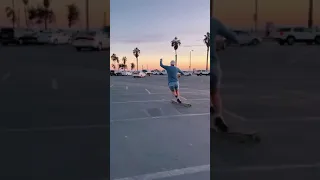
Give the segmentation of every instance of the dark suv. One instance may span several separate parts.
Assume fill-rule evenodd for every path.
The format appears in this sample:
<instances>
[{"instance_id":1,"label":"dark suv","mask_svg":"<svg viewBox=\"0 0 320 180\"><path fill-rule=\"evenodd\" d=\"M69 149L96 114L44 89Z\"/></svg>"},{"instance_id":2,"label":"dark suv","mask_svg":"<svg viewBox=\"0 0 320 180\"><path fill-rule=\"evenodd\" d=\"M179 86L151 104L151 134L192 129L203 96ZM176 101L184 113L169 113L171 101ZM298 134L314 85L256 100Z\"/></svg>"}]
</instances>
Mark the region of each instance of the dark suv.
<instances>
[{"instance_id":1,"label":"dark suv","mask_svg":"<svg viewBox=\"0 0 320 180\"><path fill-rule=\"evenodd\" d=\"M26 44L33 44L37 43L37 38L35 35L35 33L29 33L23 34L21 30L21 33L19 33L19 30L12 28L1 28L0 34L0 38L1 42L3 45L16 44L21 44L19 45Z\"/></svg>"}]
</instances>

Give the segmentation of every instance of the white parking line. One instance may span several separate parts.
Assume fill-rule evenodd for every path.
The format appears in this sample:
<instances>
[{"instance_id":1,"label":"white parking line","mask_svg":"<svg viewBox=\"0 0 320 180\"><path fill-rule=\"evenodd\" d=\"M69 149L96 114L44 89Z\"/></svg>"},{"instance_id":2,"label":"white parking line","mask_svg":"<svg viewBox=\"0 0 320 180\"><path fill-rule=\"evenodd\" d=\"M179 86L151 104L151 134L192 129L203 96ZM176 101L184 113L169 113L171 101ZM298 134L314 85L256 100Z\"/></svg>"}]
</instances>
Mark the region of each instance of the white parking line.
<instances>
[{"instance_id":1,"label":"white parking line","mask_svg":"<svg viewBox=\"0 0 320 180\"><path fill-rule=\"evenodd\" d=\"M210 113L201 113L197 114L182 114L176 115L162 116L146 117L140 118L136 118L120 119L111 119L110 122L113 123L119 122L134 121L142 120L153 119L163 119L177 117L186 117L199 116L203 116L210 115Z\"/></svg>"},{"instance_id":2,"label":"white parking line","mask_svg":"<svg viewBox=\"0 0 320 180\"><path fill-rule=\"evenodd\" d=\"M203 166L186 167L188 168L177 169L166 171L159 172L147 174L131 177L130 177L115 179L113 180L151 180L167 178L172 177L184 175L193 174L203 172L210 172L210 165L201 165Z\"/></svg>"},{"instance_id":3,"label":"white parking line","mask_svg":"<svg viewBox=\"0 0 320 180\"><path fill-rule=\"evenodd\" d=\"M11 73L10 72L6 73L2 78L2 81L6 81L11 75Z\"/></svg>"},{"instance_id":4,"label":"white parking line","mask_svg":"<svg viewBox=\"0 0 320 180\"><path fill-rule=\"evenodd\" d=\"M126 90L128 90L128 86L126 86Z\"/></svg>"},{"instance_id":5,"label":"white parking line","mask_svg":"<svg viewBox=\"0 0 320 180\"><path fill-rule=\"evenodd\" d=\"M58 84L57 79L53 78L52 79L52 84L51 82L52 88L52 89L57 90L58 88Z\"/></svg>"},{"instance_id":6,"label":"white parking line","mask_svg":"<svg viewBox=\"0 0 320 180\"><path fill-rule=\"evenodd\" d=\"M171 101L171 99L169 100L161 99L163 100L153 100L137 101L125 101L111 102L111 104L119 104L134 103L141 103L156 102L166 102ZM189 99L189 101L209 101L209 98L205 98L203 99Z\"/></svg>"},{"instance_id":7,"label":"white parking line","mask_svg":"<svg viewBox=\"0 0 320 180\"><path fill-rule=\"evenodd\" d=\"M149 93L147 94L151 94L151 93L148 89L144 89Z\"/></svg>"},{"instance_id":8,"label":"white parking line","mask_svg":"<svg viewBox=\"0 0 320 180\"><path fill-rule=\"evenodd\" d=\"M125 95L133 95L146 94L144 93L115 93L111 92L111 95L120 95L118 96ZM203 95L207 95L207 93L201 92L179 92L182 94L192 94ZM170 94L169 92L163 93L151 93L150 91L150 95L159 95ZM116 91L115 89L114 91Z\"/></svg>"}]
</instances>

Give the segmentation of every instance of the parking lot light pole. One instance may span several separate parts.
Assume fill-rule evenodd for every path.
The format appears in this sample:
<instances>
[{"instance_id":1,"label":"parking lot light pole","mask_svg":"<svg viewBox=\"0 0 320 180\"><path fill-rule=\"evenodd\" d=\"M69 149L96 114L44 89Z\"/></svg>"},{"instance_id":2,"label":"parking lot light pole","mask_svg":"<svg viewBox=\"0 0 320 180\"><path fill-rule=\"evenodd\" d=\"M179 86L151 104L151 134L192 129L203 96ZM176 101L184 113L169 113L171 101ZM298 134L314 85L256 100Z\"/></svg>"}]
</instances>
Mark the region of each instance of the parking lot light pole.
<instances>
[{"instance_id":1,"label":"parking lot light pole","mask_svg":"<svg viewBox=\"0 0 320 180\"><path fill-rule=\"evenodd\" d=\"M308 17L308 26L310 29L313 25L313 0L309 0L309 4Z\"/></svg>"},{"instance_id":2,"label":"parking lot light pole","mask_svg":"<svg viewBox=\"0 0 320 180\"><path fill-rule=\"evenodd\" d=\"M192 57L192 53L193 49L192 51L191 49L190 54L189 67L189 71L191 71L191 63Z\"/></svg>"}]
</instances>

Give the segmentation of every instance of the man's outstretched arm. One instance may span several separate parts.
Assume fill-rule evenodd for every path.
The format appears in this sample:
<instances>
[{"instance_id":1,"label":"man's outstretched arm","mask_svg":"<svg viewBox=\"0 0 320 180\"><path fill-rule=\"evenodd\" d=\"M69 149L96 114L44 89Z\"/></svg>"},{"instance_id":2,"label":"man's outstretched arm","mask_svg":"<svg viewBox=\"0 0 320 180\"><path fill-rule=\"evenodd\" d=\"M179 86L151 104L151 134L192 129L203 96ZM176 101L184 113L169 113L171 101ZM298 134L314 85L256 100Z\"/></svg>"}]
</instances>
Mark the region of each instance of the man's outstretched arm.
<instances>
[{"instance_id":1,"label":"man's outstretched arm","mask_svg":"<svg viewBox=\"0 0 320 180\"><path fill-rule=\"evenodd\" d=\"M165 69L169 66L163 65L162 60L163 59L160 59L160 66Z\"/></svg>"},{"instance_id":2,"label":"man's outstretched arm","mask_svg":"<svg viewBox=\"0 0 320 180\"><path fill-rule=\"evenodd\" d=\"M214 24L215 27L216 25L217 33L217 34L224 37L228 40L234 43L238 44L238 39L234 33L226 28L220 21L214 18L212 20Z\"/></svg>"},{"instance_id":3,"label":"man's outstretched arm","mask_svg":"<svg viewBox=\"0 0 320 180\"><path fill-rule=\"evenodd\" d=\"M178 68L177 67L178 72L183 75L185 75L183 71L182 71Z\"/></svg>"}]
</instances>

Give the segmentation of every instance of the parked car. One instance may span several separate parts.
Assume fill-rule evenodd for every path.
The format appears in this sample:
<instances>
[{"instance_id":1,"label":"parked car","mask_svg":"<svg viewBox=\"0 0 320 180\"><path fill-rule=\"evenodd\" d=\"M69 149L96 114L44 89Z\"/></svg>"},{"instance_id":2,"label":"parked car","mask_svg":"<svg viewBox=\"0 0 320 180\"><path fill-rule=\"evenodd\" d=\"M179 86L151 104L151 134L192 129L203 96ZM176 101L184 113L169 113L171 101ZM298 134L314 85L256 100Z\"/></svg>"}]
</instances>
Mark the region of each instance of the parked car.
<instances>
[{"instance_id":1,"label":"parked car","mask_svg":"<svg viewBox=\"0 0 320 180\"><path fill-rule=\"evenodd\" d=\"M152 74L152 72L148 70L142 70L142 72L144 72L147 76L151 76Z\"/></svg>"},{"instance_id":2,"label":"parked car","mask_svg":"<svg viewBox=\"0 0 320 180\"><path fill-rule=\"evenodd\" d=\"M2 45L17 44L15 45L21 44L19 45L26 44L32 44L37 42L37 39L33 31L29 29L13 28L1 28L0 34L0 38Z\"/></svg>"},{"instance_id":3,"label":"parked car","mask_svg":"<svg viewBox=\"0 0 320 180\"><path fill-rule=\"evenodd\" d=\"M216 51L225 50L227 46L227 42L225 38L221 36L217 35L219 36L216 36L215 42L216 46Z\"/></svg>"},{"instance_id":4,"label":"parked car","mask_svg":"<svg viewBox=\"0 0 320 180\"><path fill-rule=\"evenodd\" d=\"M281 28L277 28L276 33L275 31L272 35L275 40L281 45L288 44L288 45L292 45L296 43L304 43L311 44L315 43L316 44L320 44L320 32L318 28L314 27L315 28L299 27L283 27Z\"/></svg>"},{"instance_id":5,"label":"parked car","mask_svg":"<svg viewBox=\"0 0 320 180\"><path fill-rule=\"evenodd\" d=\"M83 49L87 49L96 50L100 51L104 49L109 49L110 47L110 42L107 34L101 31L90 31L92 32L80 33L79 33L73 42L73 46L78 50L76 51L80 51Z\"/></svg>"},{"instance_id":6,"label":"parked car","mask_svg":"<svg viewBox=\"0 0 320 180\"><path fill-rule=\"evenodd\" d=\"M37 37L39 45L40 44L49 44L52 36L53 32L49 30L39 30L41 31L37 32Z\"/></svg>"},{"instance_id":7,"label":"parked car","mask_svg":"<svg viewBox=\"0 0 320 180\"><path fill-rule=\"evenodd\" d=\"M160 71L156 70L151 70L151 73L154 75L160 75Z\"/></svg>"},{"instance_id":8,"label":"parked car","mask_svg":"<svg viewBox=\"0 0 320 180\"><path fill-rule=\"evenodd\" d=\"M122 71L121 74L122 72L122 76L131 76L132 74L132 72L128 71Z\"/></svg>"},{"instance_id":9,"label":"parked car","mask_svg":"<svg viewBox=\"0 0 320 180\"><path fill-rule=\"evenodd\" d=\"M191 76L193 74L191 72L187 71L183 71L185 77L186 76Z\"/></svg>"},{"instance_id":10,"label":"parked car","mask_svg":"<svg viewBox=\"0 0 320 180\"><path fill-rule=\"evenodd\" d=\"M136 78L140 77L141 78L146 76L146 74L144 72L140 71L134 71L132 74L133 77Z\"/></svg>"},{"instance_id":11,"label":"parked car","mask_svg":"<svg viewBox=\"0 0 320 180\"><path fill-rule=\"evenodd\" d=\"M59 32L61 33L53 33L50 38L49 41L50 43L55 45L62 44L66 44L70 43L71 39L70 35L64 32Z\"/></svg>"},{"instance_id":12,"label":"parked car","mask_svg":"<svg viewBox=\"0 0 320 180\"><path fill-rule=\"evenodd\" d=\"M110 70L110 76L116 76L116 74L114 70Z\"/></svg>"},{"instance_id":13,"label":"parked car","mask_svg":"<svg viewBox=\"0 0 320 180\"><path fill-rule=\"evenodd\" d=\"M210 72L205 70L197 70L196 73L197 76L207 75L206 76L210 75Z\"/></svg>"},{"instance_id":14,"label":"parked car","mask_svg":"<svg viewBox=\"0 0 320 180\"><path fill-rule=\"evenodd\" d=\"M262 38L259 37L249 32L240 30L233 30L233 31L237 37L238 40L240 45L257 45L261 43L262 42ZM229 42L228 43L229 45Z\"/></svg>"},{"instance_id":15,"label":"parked car","mask_svg":"<svg viewBox=\"0 0 320 180\"><path fill-rule=\"evenodd\" d=\"M116 76L122 76L122 71L115 71Z\"/></svg>"},{"instance_id":16,"label":"parked car","mask_svg":"<svg viewBox=\"0 0 320 180\"><path fill-rule=\"evenodd\" d=\"M160 73L160 75L167 75L167 74L166 70L162 70Z\"/></svg>"}]
</instances>

